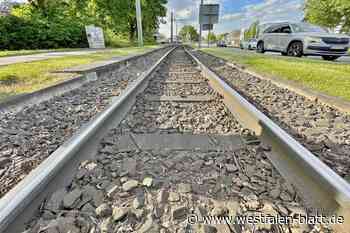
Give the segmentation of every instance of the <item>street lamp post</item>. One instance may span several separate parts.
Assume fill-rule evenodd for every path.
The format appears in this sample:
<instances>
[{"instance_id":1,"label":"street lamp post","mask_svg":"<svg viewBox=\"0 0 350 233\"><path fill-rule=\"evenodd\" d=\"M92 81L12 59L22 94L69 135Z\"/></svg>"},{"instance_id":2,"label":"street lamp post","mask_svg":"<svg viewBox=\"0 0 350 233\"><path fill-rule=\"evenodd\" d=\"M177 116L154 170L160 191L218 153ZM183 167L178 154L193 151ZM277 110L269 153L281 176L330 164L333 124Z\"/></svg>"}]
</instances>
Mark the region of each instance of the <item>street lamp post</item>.
<instances>
[{"instance_id":1,"label":"street lamp post","mask_svg":"<svg viewBox=\"0 0 350 233\"><path fill-rule=\"evenodd\" d=\"M136 0L136 14L137 22L138 38L138 43L139 47L143 47L143 37L142 26L142 22L141 5L140 0Z\"/></svg>"}]
</instances>

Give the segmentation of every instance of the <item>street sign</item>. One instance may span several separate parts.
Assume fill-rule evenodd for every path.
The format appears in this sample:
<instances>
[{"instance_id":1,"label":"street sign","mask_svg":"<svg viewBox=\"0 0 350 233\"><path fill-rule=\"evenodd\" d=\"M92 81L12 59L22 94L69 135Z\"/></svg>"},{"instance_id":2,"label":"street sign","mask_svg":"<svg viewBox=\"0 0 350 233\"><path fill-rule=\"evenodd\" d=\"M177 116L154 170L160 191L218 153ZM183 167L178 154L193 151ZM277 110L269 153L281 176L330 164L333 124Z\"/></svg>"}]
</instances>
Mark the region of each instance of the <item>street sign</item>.
<instances>
[{"instance_id":1,"label":"street sign","mask_svg":"<svg viewBox=\"0 0 350 233\"><path fill-rule=\"evenodd\" d=\"M201 0L199 16L200 31L199 42L199 48L201 48L202 31L209 31L208 36L208 48L210 43L209 39L210 31L213 30L213 25L218 23L219 21L219 4L203 4L203 0Z\"/></svg>"},{"instance_id":2,"label":"street sign","mask_svg":"<svg viewBox=\"0 0 350 233\"><path fill-rule=\"evenodd\" d=\"M218 16L210 15L205 15L200 17L200 22L202 25L209 24L217 24L219 19L219 17Z\"/></svg>"},{"instance_id":3,"label":"street sign","mask_svg":"<svg viewBox=\"0 0 350 233\"><path fill-rule=\"evenodd\" d=\"M219 20L219 4L202 4L200 6L199 23L202 24L217 24Z\"/></svg>"},{"instance_id":4,"label":"street sign","mask_svg":"<svg viewBox=\"0 0 350 233\"><path fill-rule=\"evenodd\" d=\"M88 41L90 49L91 48L105 48L105 44L103 31L102 28L98 27L93 26L95 25L90 25L85 27Z\"/></svg>"},{"instance_id":5,"label":"street sign","mask_svg":"<svg viewBox=\"0 0 350 233\"><path fill-rule=\"evenodd\" d=\"M201 5L200 6L200 14L203 15L218 15L219 13L219 4L203 4Z\"/></svg>"},{"instance_id":6,"label":"street sign","mask_svg":"<svg viewBox=\"0 0 350 233\"><path fill-rule=\"evenodd\" d=\"M203 32L204 31L208 31L213 30L213 24L203 24L202 27Z\"/></svg>"}]
</instances>

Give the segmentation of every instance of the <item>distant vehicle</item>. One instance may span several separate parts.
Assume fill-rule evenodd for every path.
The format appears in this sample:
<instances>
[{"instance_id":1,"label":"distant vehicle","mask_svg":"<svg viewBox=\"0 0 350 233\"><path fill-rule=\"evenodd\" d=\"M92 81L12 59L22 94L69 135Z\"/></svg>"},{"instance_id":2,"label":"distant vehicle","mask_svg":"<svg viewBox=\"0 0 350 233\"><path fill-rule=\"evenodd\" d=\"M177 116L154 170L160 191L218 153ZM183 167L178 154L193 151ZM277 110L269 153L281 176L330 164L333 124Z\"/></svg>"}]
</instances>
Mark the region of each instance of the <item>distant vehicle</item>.
<instances>
[{"instance_id":1,"label":"distant vehicle","mask_svg":"<svg viewBox=\"0 0 350 233\"><path fill-rule=\"evenodd\" d=\"M342 34L332 34L323 29L323 28L306 23L297 23L286 22L282 23L272 24L263 31L260 34L257 45L257 52L262 53L268 51L281 52L282 55L298 57L304 56L322 56L323 59L331 61L335 60L342 56L347 56L348 50L350 46L350 37Z\"/></svg>"},{"instance_id":2,"label":"distant vehicle","mask_svg":"<svg viewBox=\"0 0 350 233\"><path fill-rule=\"evenodd\" d=\"M250 50L255 50L257 48L257 44L258 40L255 38L250 39L248 40L247 49Z\"/></svg>"},{"instance_id":3,"label":"distant vehicle","mask_svg":"<svg viewBox=\"0 0 350 233\"><path fill-rule=\"evenodd\" d=\"M240 49L243 49L241 50L246 49L248 48L248 41L241 40L240 43Z\"/></svg>"},{"instance_id":4,"label":"distant vehicle","mask_svg":"<svg viewBox=\"0 0 350 233\"><path fill-rule=\"evenodd\" d=\"M218 46L216 47L227 47L227 45L225 41L218 41L216 45Z\"/></svg>"}]
</instances>

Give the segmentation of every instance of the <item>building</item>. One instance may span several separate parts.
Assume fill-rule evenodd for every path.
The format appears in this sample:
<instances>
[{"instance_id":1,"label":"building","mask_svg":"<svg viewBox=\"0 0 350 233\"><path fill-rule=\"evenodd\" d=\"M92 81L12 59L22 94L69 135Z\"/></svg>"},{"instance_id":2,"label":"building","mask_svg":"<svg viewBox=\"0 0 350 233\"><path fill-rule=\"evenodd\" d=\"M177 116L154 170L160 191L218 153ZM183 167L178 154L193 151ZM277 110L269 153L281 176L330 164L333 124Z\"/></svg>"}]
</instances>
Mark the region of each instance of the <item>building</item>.
<instances>
[{"instance_id":1,"label":"building","mask_svg":"<svg viewBox=\"0 0 350 233\"><path fill-rule=\"evenodd\" d=\"M235 30L237 31L233 31L229 33L225 34L224 39L224 40L228 46L239 47L240 41L240 34L241 34L239 30Z\"/></svg>"}]
</instances>

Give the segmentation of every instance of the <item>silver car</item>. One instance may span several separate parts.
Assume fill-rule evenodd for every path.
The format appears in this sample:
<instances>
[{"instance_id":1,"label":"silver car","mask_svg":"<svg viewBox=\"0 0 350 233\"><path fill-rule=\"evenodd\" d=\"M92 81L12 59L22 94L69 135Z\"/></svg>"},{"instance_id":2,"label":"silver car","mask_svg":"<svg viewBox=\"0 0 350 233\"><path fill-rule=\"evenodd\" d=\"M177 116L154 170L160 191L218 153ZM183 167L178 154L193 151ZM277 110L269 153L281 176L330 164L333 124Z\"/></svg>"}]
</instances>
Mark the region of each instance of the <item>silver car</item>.
<instances>
[{"instance_id":1,"label":"silver car","mask_svg":"<svg viewBox=\"0 0 350 233\"><path fill-rule=\"evenodd\" d=\"M345 35L328 33L327 31L319 27L306 23L294 23L287 22L283 23L270 24L259 36L257 47L257 52L263 53L267 51L281 52L284 55L299 57L304 56L321 56L326 60L335 60L340 57L348 55L348 50L350 46L350 37Z\"/></svg>"}]
</instances>

